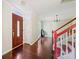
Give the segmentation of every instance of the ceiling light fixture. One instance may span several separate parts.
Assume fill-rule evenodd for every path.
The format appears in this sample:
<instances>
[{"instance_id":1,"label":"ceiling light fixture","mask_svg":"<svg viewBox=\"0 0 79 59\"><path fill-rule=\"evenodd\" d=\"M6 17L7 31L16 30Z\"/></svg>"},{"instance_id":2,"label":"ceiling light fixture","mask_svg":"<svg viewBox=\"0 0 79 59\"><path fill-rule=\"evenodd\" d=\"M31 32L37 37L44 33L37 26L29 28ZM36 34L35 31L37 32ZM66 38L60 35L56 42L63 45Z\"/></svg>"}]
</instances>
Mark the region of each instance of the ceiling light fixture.
<instances>
[{"instance_id":1,"label":"ceiling light fixture","mask_svg":"<svg viewBox=\"0 0 79 59\"><path fill-rule=\"evenodd\" d=\"M56 20L55 18L54 22L59 22L60 20L58 15L56 15Z\"/></svg>"}]
</instances>

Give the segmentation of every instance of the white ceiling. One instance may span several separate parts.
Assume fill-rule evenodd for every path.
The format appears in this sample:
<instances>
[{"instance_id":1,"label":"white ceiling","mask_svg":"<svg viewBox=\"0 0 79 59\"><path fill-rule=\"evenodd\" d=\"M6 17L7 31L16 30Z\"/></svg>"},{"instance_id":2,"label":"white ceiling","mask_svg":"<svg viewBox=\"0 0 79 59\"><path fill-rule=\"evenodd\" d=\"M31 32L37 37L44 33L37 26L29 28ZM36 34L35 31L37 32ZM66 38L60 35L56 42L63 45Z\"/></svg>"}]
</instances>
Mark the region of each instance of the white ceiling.
<instances>
[{"instance_id":1,"label":"white ceiling","mask_svg":"<svg viewBox=\"0 0 79 59\"><path fill-rule=\"evenodd\" d=\"M32 8L32 9L38 13L40 13L41 11L41 13L48 9L53 8L51 7L56 7L56 5L59 5L61 1L62 0L22 0L21 2L25 1L23 2L25 2L25 5L27 5Z\"/></svg>"},{"instance_id":2,"label":"white ceiling","mask_svg":"<svg viewBox=\"0 0 79 59\"><path fill-rule=\"evenodd\" d=\"M43 15L46 16L52 13L53 14L58 13L62 11L63 11L63 9L67 11L71 9L74 9L75 8L75 0L20 0L20 4L24 4L23 5L25 8L27 6L31 8L33 12L35 12L40 15L43 16ZM76 10L72 11L74 12ZM63 2L62 3L62 1L63 1Z\"/></svg>"},{"instance_id":3,"label":"white ceiling","mask_svg":"<svg viewBox=\"0 0 79 59\"><path fill-rule=\"evenodd\" d=\"M32 10L32 12L35 12L41 16L51 16L51 15L54 15L55 16L56 14L62 14L63 15L64 13L63 12L67 12L67 13L71 11L74 12L73 14L75 13L75 0L7 0L7 1L11 1L14 2L15 4L18 4L25 8L24 9L29 9ZM68 17L69 15L72 15L72 13L69 14ZM72 11L73 8L73 11ZM63 1L63 2L62 1ZM68 12L67 11L68 11ZM66 16L66 15L65 16Z\"/></svg>"}]
</instances>

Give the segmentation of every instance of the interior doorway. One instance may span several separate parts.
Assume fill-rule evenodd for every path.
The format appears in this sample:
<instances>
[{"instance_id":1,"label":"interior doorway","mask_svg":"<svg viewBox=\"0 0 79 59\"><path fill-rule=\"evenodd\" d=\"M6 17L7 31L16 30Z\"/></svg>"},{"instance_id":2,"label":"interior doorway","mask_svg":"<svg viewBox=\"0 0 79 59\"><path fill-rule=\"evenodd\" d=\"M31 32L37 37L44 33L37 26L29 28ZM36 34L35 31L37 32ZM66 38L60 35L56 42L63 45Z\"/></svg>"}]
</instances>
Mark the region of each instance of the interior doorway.
<instances>
[{"instance_id":1,"label":"interior doorway","mask_svg":"<svg viewBox=\"0 0 79 59\"><path fill-rule=\"evenodd\" d=\"M23 17L17 15L13 13L12 14L12 48L14 48L18 46L23 43Z\"/></svg>"}]
</instances>

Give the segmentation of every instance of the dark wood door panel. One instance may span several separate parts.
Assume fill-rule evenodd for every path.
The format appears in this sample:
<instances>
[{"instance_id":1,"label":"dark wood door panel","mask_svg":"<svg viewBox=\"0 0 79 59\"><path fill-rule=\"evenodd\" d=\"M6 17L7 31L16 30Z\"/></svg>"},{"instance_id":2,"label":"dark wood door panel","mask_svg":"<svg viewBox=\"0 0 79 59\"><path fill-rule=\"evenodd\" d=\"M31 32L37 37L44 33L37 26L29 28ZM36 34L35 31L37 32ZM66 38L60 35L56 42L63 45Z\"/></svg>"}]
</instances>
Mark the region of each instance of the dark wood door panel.
<instances>
[{"instance_id":1,"label":"dark wood door panel","mask_svg":"<svg viewBox=\"0 0 79 59\"><path fill-rule=\"evenodd\" d=\"M17 15L13 13L12 13L12 46L13 48L23 43L23 17ZM18 34L20 35L18 36ZM19 21L19 24L18 24ZM18 33L19 30L19 33ZM19 25L19 26L18 25Z\"/></svg>"}]
</instances>

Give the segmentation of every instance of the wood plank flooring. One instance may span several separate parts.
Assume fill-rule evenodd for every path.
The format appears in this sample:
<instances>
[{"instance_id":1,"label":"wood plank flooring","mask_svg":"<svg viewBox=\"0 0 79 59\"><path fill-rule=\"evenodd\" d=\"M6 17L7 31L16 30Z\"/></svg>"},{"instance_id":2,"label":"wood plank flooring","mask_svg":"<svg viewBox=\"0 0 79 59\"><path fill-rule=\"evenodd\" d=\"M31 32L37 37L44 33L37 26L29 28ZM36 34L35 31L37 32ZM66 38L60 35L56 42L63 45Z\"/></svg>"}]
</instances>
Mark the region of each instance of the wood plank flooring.
<instances>
[{"instance_id":1,"label":"wood plank flooring","mask_svg":"<svg viewBox=\"0 0 79 59\"><path fill-rule=\"evenodd\" d=\"M32 45L24 44L21 46L12 51L11 51L8 53L2 56L2 59L53 59L52 47L51 43L52 41L51 40L53 39L45 38L47 37L43 38L40 38L36 43ZM42 39L42 43L41 44L41 39Z\"/></svg>"}]
</instances>

